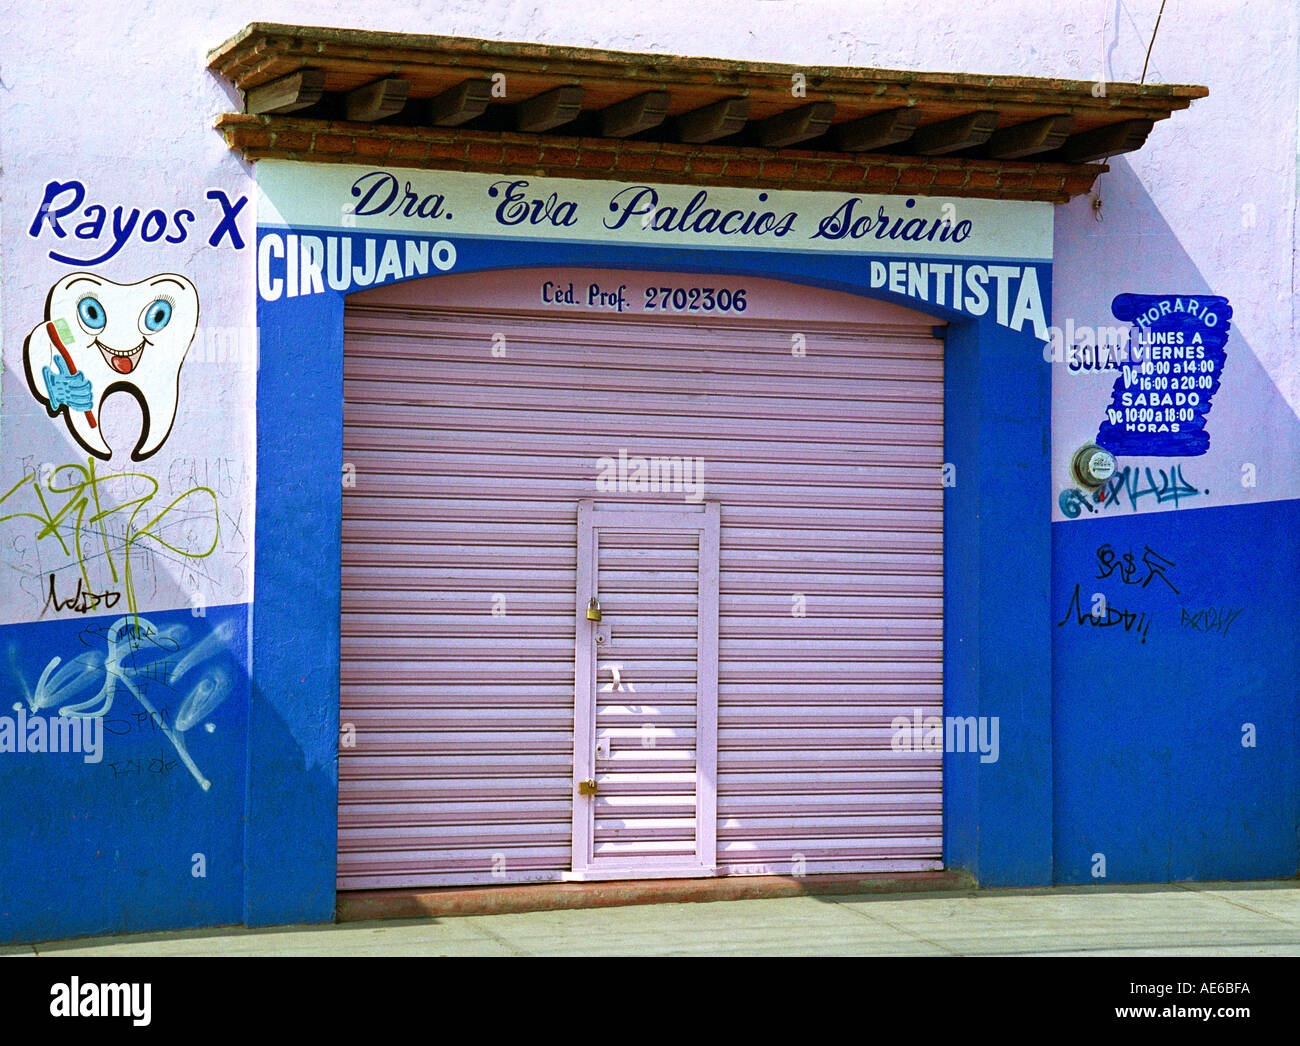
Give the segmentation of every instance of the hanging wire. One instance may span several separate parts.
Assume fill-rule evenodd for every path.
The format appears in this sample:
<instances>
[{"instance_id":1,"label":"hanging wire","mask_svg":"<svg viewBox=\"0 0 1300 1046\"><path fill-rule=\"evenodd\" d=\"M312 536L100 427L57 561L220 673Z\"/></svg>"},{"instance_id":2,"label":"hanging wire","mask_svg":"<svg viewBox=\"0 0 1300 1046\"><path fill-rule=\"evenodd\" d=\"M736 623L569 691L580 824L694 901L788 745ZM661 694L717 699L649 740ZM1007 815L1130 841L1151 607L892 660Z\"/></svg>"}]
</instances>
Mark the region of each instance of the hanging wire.
<instances>
[{"instance_id":1,"label":"hanging wire","mask_svg":"<svg viewBox=\"0 0 1300 1046\"><path fill-rule=\"evenodd\" d=\"M1150 59L1167 0L1162 0L1146 53L1140 83L1144 85ZM1102 221L1102 200L1099 187L1093 199L1094 218L1098 221ZM1103 164L1107 164L1112 157L1108 156L1103 159Z\"/></svg>"},{"instance_id":2,"label":"hanging wire","mask_svg":"<svg viewBox=\"0 0 1300 1046\"><path fill-rule=\"evenodd\" d=\"M1148 47L1141 77L1140 83L1144 83L1151 54L1165 6L1166 0L1161 0L1161 4L1153 31Z\"/></svg>"}]
</instances>

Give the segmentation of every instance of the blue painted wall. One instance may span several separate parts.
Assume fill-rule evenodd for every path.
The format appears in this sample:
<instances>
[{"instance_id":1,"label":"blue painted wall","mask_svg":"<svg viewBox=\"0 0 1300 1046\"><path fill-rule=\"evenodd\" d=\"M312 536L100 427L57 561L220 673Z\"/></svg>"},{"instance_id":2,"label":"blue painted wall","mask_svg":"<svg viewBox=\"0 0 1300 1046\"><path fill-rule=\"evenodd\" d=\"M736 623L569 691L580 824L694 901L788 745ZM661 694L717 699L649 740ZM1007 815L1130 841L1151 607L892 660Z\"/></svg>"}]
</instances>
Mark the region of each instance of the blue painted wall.
<instances>
[{"instance_id":1,"label":"blue painted wall","mask_svg":"<svg viewBox=\"0 0 1300 1046\"><path fill-rule=\"evenodd\" d=\"M102 761L88 764L79 753L0 753L0 941L30 941L77 935L230 924L241 921L248 748L248 664L240 655L247 632L247 606L209 607L201 618L186 610L142 614L141 637L119 668L157 712L156 718L120 681L104 716ZM103 686L107 632L123 615L115 614L0 627L0 650L6 666L2 715L15 718L53 658L60 658L55 674L71 665L83 682L61 693L62 703L90 700ZM190 701L191 716L181 715L187 696L206 679L229 688L218 704ZM205 791L186 766L162 727L188 726L180 736L195 765L210 785ZM195 877L195 854L203 855L203 877ZM187 668L182 659L196 649L200 656ZM57 714L57 705L41 711Z\"/></svg>"},{"instance_id":2,"label":"blue painted wall","mask_svg":"<svg viewBox=\"0 0 1300 1046\"><path fill-rule=\"evenodd\" d=\"M1048 627L1050 562L1049 441L1050 371L1042 362L1040 343L989 324L969 322L949 327L945 348L945 457L956 466L956 485L945 491L944 574L944 715L997 719L1000 743L998 762L983 763L974 752L948 752L944 759L944 865L969 872L986 886L1041 885L1051 882L1051 634Z\"/></svg>"},{"instance_id":3,"label":"blue painted wall","mask_svg":"<svg viewBox=\"0 0 1300 1046\"><path fill-rule=\"evenodd\" d=\"M248 759L251 782L246 847L248 881L243 914L248 925L328 921L333 918L337 836L337 757L341 557L343 300L338 294L259 303L259 352L257 430L258 463L252 661L254 669Z\"/></svg>"},{"instance_id":4,"label":"blue painted wall","mask_svg":"<svg viewBox=\"0 0 1300 1046\"><path fill-rule=\"evenodd\" d=\"M1053 524L1053 630L1056 634L1053 695L1056 881L1063 883L1188 881L1293 877L1300 866L1300 695L1296 624L1300 617L1300 555L1291 536L1300 533L1300 502L1285 501L1138 515L1121 503L1099 518ZM1090 618L1092 593L1101 592L1113 610L1145 615L1125 631L1125 619L1099 614L1113 626L1080 625L1070 606L1076 583ZM1104 547L1134 556L1134 571L1102 552ZM1105 881L1093 875L1094 854L1105 855ZM1243 723L1255 727L1255 747L1243 747ZM1100 579L1112 561L1121 565ZM1148 547L1164 560L1147 557Z\"/></svg>"}]
</instances>

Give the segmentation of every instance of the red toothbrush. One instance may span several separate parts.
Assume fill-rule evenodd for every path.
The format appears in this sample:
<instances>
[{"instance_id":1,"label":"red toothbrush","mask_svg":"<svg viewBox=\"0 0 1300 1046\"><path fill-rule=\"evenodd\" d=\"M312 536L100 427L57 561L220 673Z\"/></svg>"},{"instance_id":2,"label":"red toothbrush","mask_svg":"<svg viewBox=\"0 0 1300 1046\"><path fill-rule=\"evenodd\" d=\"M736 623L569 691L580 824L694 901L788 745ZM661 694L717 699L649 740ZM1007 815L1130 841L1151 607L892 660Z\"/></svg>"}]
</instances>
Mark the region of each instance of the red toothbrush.
<instances>
[{"instance_id":1,"label":"red toothbrush","mask_svg":"<svg viewBox=\"0 0 1300 1046\"><path fill-rule=\"evenodd\" d=\"M70 375L74 375L78 372L76 366L60 337L54 321L47 321L46 329L49 337L62 356L68 368ZM86 411L85 415L89 424L92 428L96 428L96 421L92 411Z\"/></svg>"}]
</instances>

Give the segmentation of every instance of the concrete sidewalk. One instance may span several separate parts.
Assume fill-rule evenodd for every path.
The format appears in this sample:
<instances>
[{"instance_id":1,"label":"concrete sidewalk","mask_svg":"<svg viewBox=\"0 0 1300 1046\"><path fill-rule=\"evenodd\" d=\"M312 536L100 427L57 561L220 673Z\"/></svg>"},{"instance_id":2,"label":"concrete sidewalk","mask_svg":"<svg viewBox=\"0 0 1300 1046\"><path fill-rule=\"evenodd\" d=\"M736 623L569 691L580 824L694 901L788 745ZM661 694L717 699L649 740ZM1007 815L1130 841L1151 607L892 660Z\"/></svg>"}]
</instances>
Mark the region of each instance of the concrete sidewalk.
<instances>
[{"instance_id":1,"label":"concrete sidewalk","mask_svg":"<svg viewBox=\"0 0 1300 1046\"><path fill-rule=\"evenodd\" d=\"M872 955L1300 955L1300 881L940 892L924 894L817 896L345 923L331 926L177 932L75 940L0 948L0 955L93 956L369 956Z\"/></svg>"}]
</instances>

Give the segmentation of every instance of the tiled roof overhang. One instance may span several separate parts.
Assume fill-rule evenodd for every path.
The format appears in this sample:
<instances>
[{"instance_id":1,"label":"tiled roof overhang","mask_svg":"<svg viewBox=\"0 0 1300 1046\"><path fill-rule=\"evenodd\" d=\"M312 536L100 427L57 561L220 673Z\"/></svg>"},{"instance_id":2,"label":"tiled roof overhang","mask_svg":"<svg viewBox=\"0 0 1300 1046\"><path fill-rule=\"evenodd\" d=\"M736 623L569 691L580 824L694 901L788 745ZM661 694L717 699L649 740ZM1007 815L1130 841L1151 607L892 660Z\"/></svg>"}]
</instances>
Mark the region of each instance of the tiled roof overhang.
<instances>
[{"instance_id":1,"label":"tiled roof overhang","mask_svg":"<svg viewBox=\"0 0 1300 1046\"><path fill-rule=\"evenodd\" d=\"M1089 82L1041 78L753 63L445 37L253 23L209 54L209 67L242 91L246 112L220 115L215 123L231 147L251 161L266 158L423 168L769 188L818 188L1061 202L1087 191L1106 165L1095 161L1140 148L1154 124L1209 93L1204 86Z\"/></svg>"}]
</instances>

